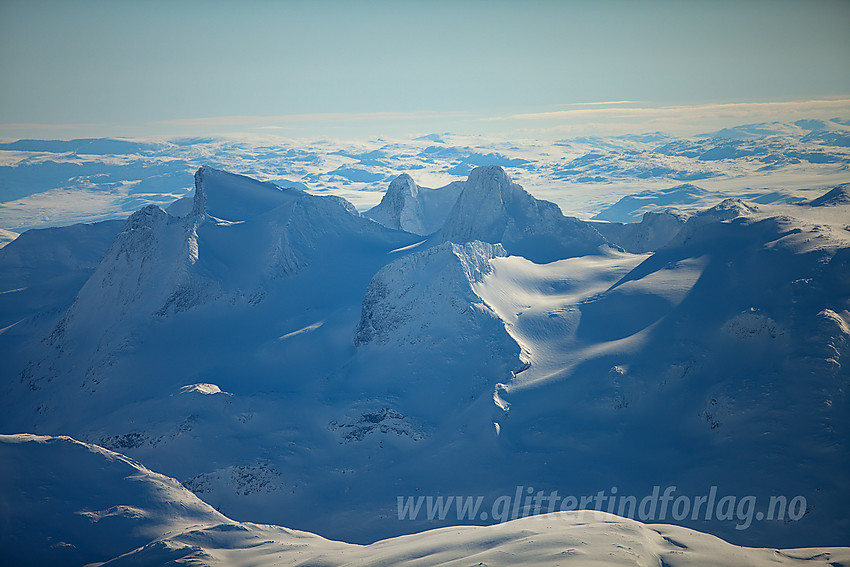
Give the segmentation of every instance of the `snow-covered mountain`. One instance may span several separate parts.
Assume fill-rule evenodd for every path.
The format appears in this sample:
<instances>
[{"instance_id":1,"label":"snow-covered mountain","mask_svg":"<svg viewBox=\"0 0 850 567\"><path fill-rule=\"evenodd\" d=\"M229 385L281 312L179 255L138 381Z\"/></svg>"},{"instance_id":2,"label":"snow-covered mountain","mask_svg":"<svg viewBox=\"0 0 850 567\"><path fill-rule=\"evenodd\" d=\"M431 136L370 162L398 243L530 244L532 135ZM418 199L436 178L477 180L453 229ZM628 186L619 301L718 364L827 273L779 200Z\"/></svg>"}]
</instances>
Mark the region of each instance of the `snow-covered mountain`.
<instances>
[{"instance_id":1,"label":"snow-covered mountain","mask_svg":"<svg viewBox=\"0 0 850 567\"><path fill-rule=\"evenodd\" d=\"M337 248L373 246L380 242L404 243L410 240L406 235L392 235L360 216L345 201L335 197L316 197L295 189L287 189L209 168L198 169L193 207L185 217L176 217L152 204L131 215L95 271L80 290L74 302L44 342L51 348L47 357L24 370L24 381L36 390L42 380L62 379L67 373L76 381L82 374L85 389L95 389L104 371L114 363L116 355L129 347L135 334L145 327L179 313L210 304L221 303L259 306L278 281L325 259L328 245ZM338 247L337 240L346 240L346 246Z\"/></svg>"},{"instance_id":2,"label":"snow-covered mountain","mask_svg":"<svg viewBox=\"0 0 850 567\"><path fill-rule=\"evenodd\" d=\"M632 195L627 195L594 216L594 220L600 220L614 222L634 223L646 213L663 211L667 207L673 206L677 207L692 206L712 197L717 198L708 191L692 184L682 184L671 188L653 191L645 191Z\"/></svg>"},{"instance_id":3,"label":"snow-covered mountain","mask_svg":"<svg viewBox=\"0 0 850 567\"><path fill-rule=\"evenodd\" d=\"M31 229L126 217L149 203L164 207L191 192L193 174L202 164L318 194L333 194L345 197L363 212L377 205L388 184L401 171L411 172L420 184L439 188L464 179L474 167L500 165L537 197L556 203L566 215L586 219L594 217L623 197L693 182L709 194L692 205L694 210L714 205L713 198L742 197L762 203L811 198L846 180L846 166L850 162L849 121L838 118L826 121L803 120L793 124L752 124L683 139L661 133L600 137L574 137L555 141L505 140L444 134L408 139L382 139L353 142L292 140L280 137L244 138L190 138L154 141L102 139L62 140L24 140L0 145L0 229L18 233ZM663 208L688 206L669 194ZM637 222L645 209L630 217L607 218L616 222Z\"/></svg>"},{"instance_id":4,"label":"snow-covered mountain","mask_svg":"<svg viewBox=\"0 0 850 567\"><path fill-rule=\"evenodd\" d=\"M681 229L689 214L673 209L669 209L659 212L645 212L639 223L599 222L590 222L594 227L610 242L631 253L640 254L657 250L667 244Z\"/></svg>"},{"instance_id":5,"label":"snow-covered mountain","mask_svg":"<svg viewBox=\"0 0 850 567\"><path fill-rule=\"evenodd\" d=\"M436 190L418 186L408 174L403 174L394 179L378 205L363 214L387 227L401 230L420 235L429 235L440 229L463 187L463 182L454 182Z\"/></svg>"},{"instance_id":6,"label":"snow-covered mountain","mask_svg":"<svg viewBox=\"0 0 850 567\"><path fill-rule=\"evenodd\" d=\"M811 200L808 204L811 206L834 206L847 205L850 201L850 184L842 184L832 189L825 194L817 198Z\"/></svg>"},{"instance_id":7,"label":"snow-covered mountain","mask_svg":"<svg viewBox=\"0 0 850 567\"><path fill-rule=\"evenodd\" d=\"M479 300L470 286L491 271L489 260L507 255L501 246L476 241L462 245L447 243L405 256L389 264L376 274L366 291L361 319L354 336L354 345L415 343L430 335L437 341L446 338L446 326L462 326L473 331L470 335L480 335L480 327L495 316L486 305L474 303ZM470 303L477 309L468 309ZM465 316L461 322L455 320Z\"/></svg>"},{"instance_id":8,"label":"snow-covered mountain","mask_svg":"<svg viewBox=\"0 0 850 567\"><path fill-rule=\"evenodd\" d=\"M797 521L754 521L741 531L739 516L682 517L681 523L743 544L794 546L844 542L850 493L841 481L850 467L847 399L850 314L847 214L841 191L803 204L758 204L728 199L699 212L646 214L641 223L606 225L565 217L556 205L532 197L497 166L473 169L439 231L428 237L374 223L337 196L319 196L206 167L196 173L194 196L167 207L144 206L123 224L74 229L97 237L76 237L68 281L53 283L54 252L73 231L26 233L0 251L0 264L9 301L32 285L56 291L56 300L22 309L19 323L0 332L1 432L72 436L122 453L172 477L235 520L286 525L350 541L365 542L457 523L430 519L398 521L398 496L467 494L494 500L521 487L588 496L617 487L621 494L646 495L658 484L677 487L679 494L702 495L712 487L737 497L805 496L803 515ZM410 206L404 218L421 227L429 212ZM27 271L6 269L24 265L22 257L36 260Z\"/></svg>"},{"instance_id":9,"label":"snow-covered mountain","mask_svg":"<svg viewBox=\"0 0 850 567\"><path fill-rule=\"evenodd\" d=\"M400 399L417 399L415 414L432 423L439 423L472 400L491 395L497 383L511 378L522 366L519 346L506 331L504 322L473 289L491 270L490 260L507 255L501 246L475 241L461 245L448 242L406 255L388 264L373 277L365 293L360 320L354 332L354 343L358 348L358 360L369 368L367 381L384 395ZM402 402L398 408L410 413L410 404ZM403 377L397 374L400 367L405 368Z\"/></svg>"},{"instance_id":10,"label":"snow-covered mountain","mask_svg":"<svg viewBox=\"0 0 850 567\"><path fill-rule=\"evenodd\" d=\"M662 477L690 492L717 482L736 494L809 493L809 516L832 515L838 523L850 500L837 479L850 469L845 389L850 382L847 366L850 236L846 229L846 209L790 205L753 205L731 199L692 217L669 243L641 262L626 258L605 262L582 258L549 265L550 273L533 269L514 257L493 260L493 276L485 281L478 293L510 324L509 331L530 356L531 367L499 394L511 407L501 424L500 440L526 455L538 455L540 471L559 451L581 462L593 461L595 482L622 488L620 470L629 468L632 479ZM555 323L560 324L558 332L539 332ZM561 400L570 400L568 416ZM569 475L578 482L585 472ZM558 483L557 473L546 482Z\"/></svg>"},{"instance_id":11,"label":"snow-covered mountain","mask_svg":"<svg viewBox=\"0 0 850 567\"><path fill-rule=\"evenodd\" d=\"M76 293L94 271L123 225L124 221L102 221L102 222L28 231L16 239L13 246L0 249L0 263L3 267L0 277L0 287L4 292L0 297L0 328L7 328L38 313L52 312L60 314L69 307Z\"/></svg>"},{"instance_id":12,"label":"snow-covered mountain","mask_svg":"<svg viewBox=\"0 0 850 567\"><path fill-rule=\"evenodd\" d=\"M593 227L574 218L564 216L559 208L553 203L535 198L517 184L512 182L502 167L494 166L485 166L472 171L438 235L438 239L445 242L465 243L475 240L502 244L509 253L523 256L539 263L549 262L567 257L598 253L600 247L609 244Z\"/></svg>"},{"instance_id":13,"label":"snow-covered mountain","mask_svg":"<svg viewBox=\"0 0 850 567\"><path fill-rule=\"evenodd\" d=\"M76 294L94 272L113 241L124 225L124 221L103 221L96 223L46 229L35 229L25 232L12 243L0 250L0 290L0 331L5 368L23 368L31 359L24 345L35 337L44 337L50 332L74 301Z\"/></svg>"},{"instance_id":14,"label":"snow-covered mountain","mask_svg":"<svg viewBox=\"0 0 850 567\"><path fill-rule=\"evenodd\" d=\"M101 564L112 566L157 566L173 563L197 563L207 565L415 565L477 561L489 565L534 565L603 563L609 565L660 564L685 566L782 565L835 565L850 561L850 548L819 548L784 550L739 548L709 535L670 525L649 525L601 512L568 512L523 518L486 528L464 527L436 530L360 546L325 539L310 533L275 526L233 521L214 510L175 480L154 472L123 455L69 438L27 435L1 435L0 440L0 480L4 488L4 505L0 511L0 553L5 563L19 566Z\"/></svg>"},{"instance_id":15,"label":"snow-covered mountain","mask_svg":"<svg viewBox=\"0 0 850 567\"><path fill-rule=\"evenodd\" d=\"M127 457L90 444L85 444L68 437L51 437L22 434L0 436L0 481L3 487L3 505L0 517L3 528L0 534L0 555L6 565L81 565L113 559L169 534L233 523L171 478L153 472ZM167 546L159 546L160 552L167 552Z\"/></svg>"}]
</instances>

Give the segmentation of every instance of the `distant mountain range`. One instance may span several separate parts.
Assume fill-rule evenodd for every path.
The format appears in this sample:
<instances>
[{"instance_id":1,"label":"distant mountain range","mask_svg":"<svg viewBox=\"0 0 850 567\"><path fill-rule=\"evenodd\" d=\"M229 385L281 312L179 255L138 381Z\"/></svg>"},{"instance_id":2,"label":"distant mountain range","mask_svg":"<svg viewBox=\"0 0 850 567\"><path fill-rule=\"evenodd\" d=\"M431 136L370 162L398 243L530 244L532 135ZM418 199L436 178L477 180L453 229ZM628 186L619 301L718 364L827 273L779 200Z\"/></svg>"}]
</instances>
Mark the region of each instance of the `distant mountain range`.
<instances>
[{"instance_id":1,"label":"distant mountain range","mask_svg":"<svg viewBox=\"0 0 850 567\"><path fill-rule=\"evenodd\" d=\"M644 496L660 485L694 497L711 490L764 503L777 496L806 502L795 521L755 520L742 531L738 515L685 515L677 522L746 545L791 547L846 544L850 424L845 393L850 382L850 241L847 188L844 184L805 202L764 204L721 198L704 210L647 212L639 223L604 223L565 216L557 205L531 196L499 166L485 165L441 189L422 189L407 174L394 179L380 204L362 216L348 201L202 166L195 174L194 193L167 206L145 205L125 220L29 231L0 250L0 358L0 432L71 436L83 443L21 437L4 441L21 468L57 456L17 456L22 451L68 451L136 464L92 445L123 454L174 479L233 520L283 525L360 543L457 523L455 519L398 520L398 497L476 495L491 503L519 488L579 496L608 492ZM199 521L169 514L120 544L128 551L160 537L137 553L151 564L198 538L220 547L220 531L239 533L239 547L254 536L287 543L285 532L239 524L215 514L170 480L158 479L167 489L162 506L183 502ZM142 505L111 509L106 499L79 512L84 518L153 518ZM610 520L655 539L647 527ZM81 476L88 464L69 456ZM12 470L14 483L26 483L26 475ZM180 532L194 521L201 532Z\"/></svg>"},{"instance_id":2,"label":"distant mountain range","mask_svg":"<svg viewBox=\"0 0 850 567\"><path fill-rule=\"evenodd\" d=\"M378 140L349 143L331 141L295 142L282 138L252 139L198 138L148 141L107 139L53 140L21 140L0 145L0 230L18 233L26 230L125 217L148 204L164 206L191 192L193 172L204 165L315 193L344 196L362 212L375 206L389 183L405 171L426 187L443 187L463 181L475 167L501 166L536 196L558 204L566 215L586 219L594 217L617 222L636 222L644 211L673 206L701 210L726 197L742 197L762 203L809 199L845 181L850 157L850 124L839 118L827 121L801 120L794 123L750 124L685 138L659 133L605 137L577 137L551 142L509 141L445 134L424 136L411 140ZM401 218L398 228L425 235L435 231L452 203L451 191L434 191L412 184L412 177L401 179L391 193L401 195L369 213L379 220L396 208L420 209L418 216ZM699 186L704 196L670 190L647 202L645 191L665 190L689 183ZM609 206L629 194L641 197L640 207ZM0 244L15 237L0 231ZM410 224L421 216L422 227Z\"/></svg>"}]
</instances>

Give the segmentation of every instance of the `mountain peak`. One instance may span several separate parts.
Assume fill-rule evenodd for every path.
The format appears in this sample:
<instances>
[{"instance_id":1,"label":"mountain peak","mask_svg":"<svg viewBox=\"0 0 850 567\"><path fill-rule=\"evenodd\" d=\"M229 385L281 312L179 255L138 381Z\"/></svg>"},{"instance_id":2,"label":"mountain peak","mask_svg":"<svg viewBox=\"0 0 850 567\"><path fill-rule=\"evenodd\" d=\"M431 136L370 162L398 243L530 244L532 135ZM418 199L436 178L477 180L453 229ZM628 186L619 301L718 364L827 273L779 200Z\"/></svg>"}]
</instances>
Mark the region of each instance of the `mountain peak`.
<instances>
[{"instance_id":1,"label":"mountain peak","mask_svg":"<svg viewBox=\"0 0 850 567\"><path fill-rule=\"evenodd\" d=\"M389 228L397 229L420 234L424 233L423 222L423 208L419 198L420 193L419 188L410 175L403 173L395 178L391 183L380 204L368 212L367 216Z\"/></svg>"},{"instance_id":2,"label":"mountain peak","mask_svg":"<svg viewBox=\"0 0 850 567\"><path fill-rule=\"evenodd\" d=\"M400 193L410 195L415 197L418 194L419 190L418 186L410 175L406 173L403 173L399 175L391 182L387 194L395 194Z\"/></svg>"},{"instance_id":3,"label":"mountain peak","mask_svg":"<svg viewBox=\"0 0 850 567\"><path fill-rule=\"evenodd\" d=\"M507 228L509 212L506 205L515 201L513 193L519 193L518 198L534 199L519 186L513 183L501 166L486 166L476 168L470 174L463 190L449 215L441 232L443 240L461 243L476 240L491 242L500 242Z\"/></svg>"},{"instance_id":4,"label":"mountain peak","mask_svg":"<svg viewBox=\"0 0 850 567\"><path fill-rule=\"evenodd\" d=\"M815 207L824 206L833 206L842 205L850 203L850 183L837 186L823 195L810 201L808 204Z\"/></svg>"},{"instance_id":5,"label":"mountain peak","mask_svg":"<svg viewBox=\"0 0 850 567\"><path fill-rule=\"evenodd\" d=\"M514 201L515 194L517 198L532 197L520 186L514 183L501 166L492 165L475 168L470 174L467 181L467 188L468 198L477 200L483 204L487 204L507 206Z\"/></svg>"},{"instance_id":6,"label":"mountain peak","mask_svg":"<svg viewBox=\"0 0 850 567\"><path fill-rule=\"evenodd\" d=\"M294 188L282 188L270 182L261 182L246 176L231 173L203 165L195 174L195 194L193 204L192 215L197 216L205 214L217 218L236 222L249 219L305 195L304 191Z\"/></svg>"},{"instance_id":7,"label":"mountain peak","mask_svg":"<svg viewBox=\"0 0 850 567\"><path fill-rule=\"evenodd\" d=\"M510 201L512 193L511 190L513 183L502 166L495 165L476 167L469 175L467 183L472 186L493 193L497 191L503 202Z\"/></svg>"},{"instance_id":8,"label":"mountain peak","mask_svg":"<svg viewBox=\"0 0 850 567\"><path fill-rule=\"evenodd\" d=\"M757 206L738 198L729 198L724 200L720 203L700 214L706 216L710 216L722 220L727 220L743 216L747 216L758 212L759 210Z\"/></svg>"},{"instance_id":9,"label":"mountain peak","mask_svg":"<svg viewBox=\"0 0 850 567\"><path fill-rule=\"evenodd\" d=\"M194 183L195 191L193 201L192 216L196 216L203 215L206 210L206 193L204 189L204 179L208 170L208 166L203 166L198 169L194 175Z\"/></svg>"},{"instance_id":10,"label":"mountain peak","mask_svg":"<svg viewBox=\"0 0 850 567\"><path fill-rule=\"evenodd\" d=\"M520 347L507 330L505 322L475 291L493 270L492 261L507 254L500 245L478 242L459 244L446 242L405 256L386 265L374 275L363 298L361 316L352 341L362 355L380 361L368 378L370 384L380 383L383 395L412 396L420 401L416 414L427 420L444 420L447 407L462 400L483 396L485 412L489 416L493 388L497 382L509 380L513 372L521 366ZM405 365L403 379L399 377L399 348L403 354ZM362 391L359 386L352 384L356 391Z\"/></svg>"},{"instance_id":11,"label":"mountain peak","mask_svg":"<svg viewBox=\"0 0 850 567\"><path fill-rule=\"evenodd\" d=\"M680 246L692 241L696 238L710 240L716 236L710 227L716 227L739 219L744 220L759 213L760 209L756 205L737 198L728 198L710 208L689 217L682 228L674 237L669 240L668 245L673 247Z\"/></svg>"},{"instance_id":12,"label":"mountain peak","mask_svg":"<svg viewBox=\"0 0 850 567\"><path fill-rule=\"evenodd\" d=\"M131 214L126 223L125 230L133 230L141 228L151 228L166 221L168 217L168 213L160 207L156 205L148 205Z\"/></svg>"},{"instance_id":13,"label":"mountain peak","mask_svg":"<svg viewBox=\"0 0 850 567\"><path fill-rule=\"evenodd\" d=\"M440 240L461 243L477 240L492 243L502 243L508 253L522 255L533 261L545 263L571 256L594 253L607 242L595 228L572 217L565 217L557 205L548 201L536 199L519 185L513 182L501 166L483 166L473 170L446 221L440 233Z\"/></svg>"},{"instance_id":14,"label":"mountain peak","mask_svg":"<svg viewBox=\"0 0 850 567\"><path fill-rule=\"evenodd\" d=\"M389 228L406 231L424 236L436 232L442 225L463 186L462 182L455 182L438 189L432 189L418 186L410 175L403 173L394 179L378 205L366 212L365 216Z\"/></svg>"}]
</instances>

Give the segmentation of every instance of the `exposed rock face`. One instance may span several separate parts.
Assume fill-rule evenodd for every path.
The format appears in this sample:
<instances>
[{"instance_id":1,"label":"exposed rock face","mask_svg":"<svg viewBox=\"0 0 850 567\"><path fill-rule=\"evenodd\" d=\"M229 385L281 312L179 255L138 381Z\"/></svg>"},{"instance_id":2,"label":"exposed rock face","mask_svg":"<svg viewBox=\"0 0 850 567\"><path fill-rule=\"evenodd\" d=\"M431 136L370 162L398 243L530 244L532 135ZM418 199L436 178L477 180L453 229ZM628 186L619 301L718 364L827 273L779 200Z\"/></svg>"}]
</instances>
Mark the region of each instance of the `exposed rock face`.
<instances>
[{"instance_id":1,"label":"exposed rock face","mask_svg":"<svg viewBox=\"0 0 850 567\"><path fill-rule=\"evenodd\" d=\"M418 186L409 174L401 174L391 183L380 204L368 211L363 215L389 228L397 229L421 235L429 235L440 229L463 187L464 182L455 182L438 189L432 189Z\"/></svg>"},{"instance_id":2,"label":"exposed rock face","mask_svg":"<svg viewBox=\"0 0 850 567\"><path fill-rule=\"evenodd\" d=\"M469 324L478 329L498 319L472 288L472 284L490 271L489 259L507 255L501 246L476 241L461 245L448 243L406 256L384 267L373 278L366 292L360 323L355 331L354 342L359 346L371 343L382 344L392 343L411 344L426 340L429 335L439 336L433 330L454 327L461 330Z\"/></svg>"},{"instance_id":3,"label":"exposed rock face","mask_svg":"<svg viewBox=\"0 0 850 567\"><path fill-rule=\"evenodd\" d=\"M534 198L520 186L512 182L502 167L496 166L484 166L473 170L438 236L439 240L460 243L476 240L493 243L501 243L509 254L522 255L538 263L545 263L564 258L598 252L599 248L608 244L607 240L593 227L573 217L565 217L555 203Z\"/></svg>"}]
</instances>

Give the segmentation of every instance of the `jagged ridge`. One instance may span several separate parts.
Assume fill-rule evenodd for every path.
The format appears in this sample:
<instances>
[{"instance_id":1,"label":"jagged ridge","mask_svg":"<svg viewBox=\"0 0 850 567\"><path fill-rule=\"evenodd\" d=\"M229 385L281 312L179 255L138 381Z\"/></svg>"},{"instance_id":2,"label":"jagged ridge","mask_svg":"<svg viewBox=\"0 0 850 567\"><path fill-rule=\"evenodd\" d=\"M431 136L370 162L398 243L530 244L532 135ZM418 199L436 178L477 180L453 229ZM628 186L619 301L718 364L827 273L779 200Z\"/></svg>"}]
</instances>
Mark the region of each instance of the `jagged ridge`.
<instances>
[{"instance_id":1,"label":"jagged ridge","mask_svg":"<svg viewBox=\"0 0 850 567\"><path fill-rule=\"evenodd\" d=\"M573 217L565 217L555 203L534 198L518 184L512 182L501 166L484 166L473 170L438 236L438 240L461 243L476 240L493 243L501 243L509 254L521 255L539 264L569 257L597 253L600 247L610 244L595 228Z\"/></svg>"},{"instance_id":2,"label":"jagged ridge","mask_svg":"<svg viewBox=\"0 0 850 567\"><path fill-rule=\"evenodd\" d=\"M464 185L464 182L454 182L436 190L418 186L409 174L401 174L392 181L387 191L378 205L368 211L364 215L389 228L398 229L421 235L429 235L440 229Z\"/></svg>"}]
</instances>

